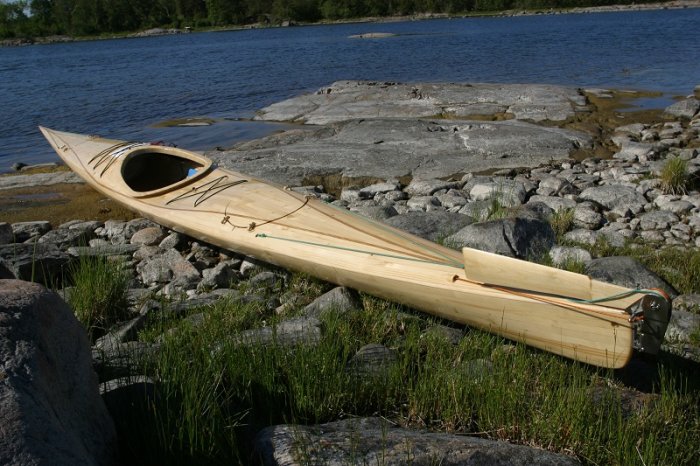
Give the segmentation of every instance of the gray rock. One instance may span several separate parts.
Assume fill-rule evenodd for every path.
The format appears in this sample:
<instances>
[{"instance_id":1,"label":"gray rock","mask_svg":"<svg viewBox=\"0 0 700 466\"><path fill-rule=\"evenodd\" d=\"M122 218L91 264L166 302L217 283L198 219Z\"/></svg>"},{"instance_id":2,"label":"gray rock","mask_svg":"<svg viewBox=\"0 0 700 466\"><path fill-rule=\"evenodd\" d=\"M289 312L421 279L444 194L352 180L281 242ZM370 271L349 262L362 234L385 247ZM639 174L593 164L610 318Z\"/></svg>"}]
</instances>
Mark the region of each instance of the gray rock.
<instances>
[{"instance_id":1,"label":"gray rock","mask_svg":"<svg viewBox=\"0 0 700 466\"><path fill-rule=\"evenodd\" d=\"M251 290L268 289L272 289L280 285L284 282L284 278L278 274L269 270L265 270L258 273L254 275L248 279L248 283Z\"/></svg>"},{"instance_id":2,"label":"gray rock","mask_svg":"<svg viewBox=\"0 0 700 466\"><path fill-rule=\"evenodd\" d=\"M488 219L491 214L494 207L493 201L477 201L469 202L462 207L458 212L458 213L468 217L474 222L479 222L488 220Z\"/></svg>"},{"instance_id":3,"label":"gray rock","mask_svg":"<svg viewBox=\"0 0 700 466\"><path fill-rule=\"evenodd\" d=\"M594 245L600 236L598 231L594 231L580 228L568 232L564 234L563 239L568 242L579 244L583 244Z\"/></svg>"},{"instance_id":4,"label":"gray rock","mask_svg":"<svg viewBox=\"0 0 700 466\"><path fill-rule=\"evenodd\" d=\"M412 210L423 211L429 211L432 207L436 207L440 206L438 199L434 196L415 196L408 200L407 207Z\"/></svg>"},{"instance_id":5,"label":"gray rock","mask_svg":"<svg viewBox=\"0 0 700 466\"><path fill-rule=\"evenodd\" d=\"M144 284L151 284L166 283L174 279L181 280L185 282L192 283L199 281L200 275L196 268L182 257L178 251L173 249L169 249L158 255L146 259L139 263L137 267L137 271L140 275Z\"/></svg>"},{"instance_id":6,"label":"gray rock","mask_svg":"<svg viewBox=\"0 0 700 466\"><path fill-rule=\"evenodd\" d=\"M212 268L202 270L202 280L199 286L206 288L229 288L238 278L238 273L234 265L238 265L238 261L223 261Z\"/></svg>"},{"instance_id":7,"label":"gray rock","mask_svg":"<svg viewBox=\"0 0 700 466\"><path fill-rule=\"evenodd\" d=\"M5 222L0 222L0 245L8 244L14 242L14 233L11 225Z\"/></svg>"},{"instance_id":8,"label":"gray rock","mask_svg":"<svg viewBox=\"0 0 700 466\"><path fill-rule=\"evenodd\" d=\"M630 288L636 288L638 287L646 289L657 288L664 290L667 294L673 298L678 295L676 290L662 279L639 262L631 257L614 256L595 259L588 264L587 269L587 274L595 279L611 283Z\"/></svg>"},{"instance_id":9,"label":"gray rock","mask_svg":"<svg viewBox=\"0 0 700 466\"><path fill-rule=\"evenodd\" d=\"M639 233L639 237L646 243L659 243L664 242L665 238L661 231L643 231Z\"/></svg>"},{"instance_id":10,"label":"gray rock","mask_svg":"<svg viewBox=\"0 0 700 466\"><path fill-rule=\"evenodd\" d=\"M353 210L358 214L363 216L374 220L383 221L392 217L393 217L399 214L393 206L360 206Z\"/></svg>"},{"instance_id":11,"label":"gray rock","mask_svg":"<svg viewBox=\"0 0 700 466\"><path fill-rule=\"evenodd\" d=\"M24 188L29 187L44 186L67 183L74 184L80 184L85 182L78 175L73 172L58 172L54 173L47 173L20 175L0 177L0 190Z\"/></svg>"},{"instance_id":12,"label":"gray rock","mask_svg":"<svg viewBox=\"0 0 700 466\"><path fill-rule=\"evenodd\" d=\"M677 215L684 215L690 212L694 206L692 203L684 200L660 201L658 197L654 202L661 210L669 211Z\"/></svg>"},{"instance_id":13,"label":"gray rock","mask_svg":"<svg viewBox=\"0 0 700 466\"><path fill-rule=\"evenodd\" d=\"M691 338L691 335L696 334L700 331L700 315L676 309L674 309L665 334L665 340L673 342L689 342Z\"/></svg>"},{"instance_id":14,"label":"gray rock","mask_svg":"<svg viewBox=\"0 0 700 466\"><path fill-rule=\"evenodd\" d=\"M458 188L461 183L453 182L449 182L437 179L419 179L417 178L412 180L404 190L412 196L431 196L438 191Z\"/></svg>"},{"instance_id":15,"label":"gray rock","mask_svg":"<svg viewBox=\"0 0 700 466\"><path fill-rule=\"evenodd\" d=\"M242 262L240 266L239 272L243 278L249 278L255 274L260 272L269 268L269 266L263 262L257 260L251 257L246 257Z\"/></svg>"},{"instance_id":16,"label":"gray rock","mask_svg":"<svg viewBox=\"0 0 700 466\"><path fill-rule=\"evenodd\" d=\"M126 222L124 227L123 234L126 240L130 240L135 233L140 230L151 227L158 227L160 226L148 219L142 218L137 218Z\"/></svg>"},{"instance_id":17,"label":"gray rock","mask_svg":"<svg viewBox=\"0 0 700 466\"><path fill-rule=\"evenodd\" d=\"M77 464L106 465L114 463L116 450L116 432L109 414L99 394L97 379L91 365L89 342L83 328L67 305L55 294L38 285L14 280L2 280L0 284L0 359L3 363L0 369L0 451L0 464L16 465L45 464L73 466Z\"/></svg>"},{"instance_id":18,"label":"gray rock","mask_svg":"<svg viewBox=\"0 0 700 466\"><path fill-rule=\"evenodd\" d=\"M623 144L621 148L617 153L613 154L613 158L616 159L631 162L652 160L654 157L654 145L651 144L629 141Z\"/></svg>"},{"instance_id":19,"label":"gray rock","mask_svg":"<svg viewBox=\"0 0 700 466\"><path fill-rule=\"evenodd\" d=\"M647 202L645 198L632 187L619 185L607 185L598 187L592 187L585 190L580 194L580 199L595 202L609 210L621 216L627 216L628 213L637 214L641 212Z\"/></svg>"},{"instance_id":20,"label":"gray rock","mask_svg":"<svg viewBox=\"0 0 700 466\"><path fill-rule=\"evenodd\" d=\"M70 255L51 244L13 244L0 247L0 259L4 260L5 264L12 272L15 277L21 280L32 281L53 286L66 276L72 259Z\"/></svg>"},{"instance_id":21,"label":"gray rock","mask_svg":"<svg viewBox=\"0 0 700 466\"><path fill-rule=\"evenodd\" d=\"M459 375L461 380L466 383L476 383L483 382L488 377L492 375L494 368L493 363L488 359L481 358L473 360L463 361L455 370Z\"/></svg>"},{"instance_id":22,"label":"gray rock","mask_svg":"<svg viewBox=\"0 0 700 466\"><path fill-rule=\"evenodd\" d=\"M574 209L574 217L573 222L576 227L592 230L600 228L604 222L604 217L589 205L583 204L579 204Z\"/></svg>"},{"instance_id":23,"label":"gray rock","mask_svg":"<svg viewBox=\"0 0 700 466\"><path fill-rule=\"evenodd\" d=\"M165 233L161 227L147 227L134 232L130 239L130 243L139 245L152 246L159 245L161 241L165 238Z\"/></svg>"},{"instance_id":24,"label":"gray rock","mask_svg":"<svg viewBox=\"0 0 700 466\"><path fill-rule=\"evenodd\" d=\"M451 190L446 193L436 196L441 205L447 209L451 209L460 208L467 204L468 202L467 198L463 195L461 191Z\"/></svg>"},{"instance_id":25,"label":"gray rock","mask_svg":"<svg viewBox=\"0 0 700 466\"><path fill-rule=\"evenodd\" d=\"M598 237L602 238L606 241L612 246L617 247L623 247L626 243L626 239L631 239L636 235L630 230L617 230L609 228L606 226L597 231Z\"/></svg>"},{"instance_id":26,"label":"gray rock","mask_svg":"<svg viewBox=\"0 0 700 466\"><path fill-rule=\"evenodd\" d=\"M380 418L355 418L314 426L292 425L273 426L263 429L255 439L254 456L265 466L300 466L306 464L337 466L352 464L381 464L386 466L421 465L463 465L484 466L491 465L514 466L536 465L547 466L570 466L580 464L576 459L538 449L474 437L399 428Z\"/></svg>"},{"instance_id":27,"label":"gray rock","mask_svg":"<svg viewBox=\"0 0 700 466\"><path fill-rule=\"evenodd\" d=\"M0 258L0 279L16 279L16 278L13 272L6 265L4 260Z\"/></svg>"},{"instance_id":28,"label":"gray rock","mask_svg":"<svg viewBox=\"0 0 700 466\"><path fill-rule=\"evenodd\" d=\"M156 356L160 348L160 344L150 344L139 341L129 341L124 343L112 345L104 349L92 348L92 363L101 381L110 380L120 377L128 377L139 375L136 371L141 369L146 361Z\"/></svg>"},{"instance_id":29,"label":"gray rock","mask_svg":"<svg viewBox=\"0 0 700 466\"><path fill-rule=\"evenodd\" d=\"M346 188L341 191L340 200L345 202L352 203L356 202L362 199L360 192L360 189L354 189Z\"/></svg>"},{"instance_id":30,"label":"gray rock","mask_svg":"<svg viewBox=\"0 0 700 466\"><path fill-rule=\"evenodd\" d=\"M515 120L501 121L453 121L450 131L436 132L424 121L412 119L388 119L384 120L354 120L334 124L332 128L304 132L304 138L293 132L279 134L240 145L229 151L208 153L210 157L223 166L286 185L299 185L308 177L335 175L346 181L362 178L396 179L410 174L415 179L429 179L446 178L458 173L475 172L497 168L531 167L554 160L566 158L577 148L590 146L592 139L583 133L564 129L540 126ZM342 200L354 201L346 191ZM372 140L382 140L382 144L372 144Z\"/></svg>"},{"instance_id":31,"label":"gray rock","mask_svg":"<svg viewBox=\"0 0 700 466\"><path fill-rule=\"evenodd\" d=\"M548 251L554 244L555 236L550 224L540 219L524 217L516 217L472 224L465 227L447 238L446 243L456 248L470 247L507 256L527 259L540 257Z\"/></svg>"},{"instance_id":32,"label":"gray rock","mask_svg":"<svg viewBox=\"0 0 700 466\"><path fill-rule=\"evenodd\" d=\"M311 317L320 318L331 312L334 312L343 315L356 310L362 309L362 303L357 291L344 287L337 287L322 295L306 306L303 311L303 314Z\"/></svg>"},{"instance_id":33,"label":"gray rock","mask_svg":"<svg viewBox=\"0 0 700 466\"><path fill-rule=\"evenodd\" d=\"M526 200L527 193L522 183L510 180L498 180L493 182L475 184L471 189L469 194L472 200L478 201L483 200L490 200L495 199L502 205L508 207L512 207L520 205Z\"/></svg>"},{"instance_id":34,"label":"gray rock","mask_svg":"<svg viewBox=\"0 0 700 466\"><path fill-rule=\"evenodd\" d=\"M587 264L592 260L591 254L585 249L574 247L558 246L554 246L549 252L552 262L556 266L561 266L572 261Z\"/></svg>"},{"instance_id":35,"label":"gray rock","mask_svg":"<svg viewBox=\"0 0 700 466\"><path fill-rule=\"evenodd\" d=\"M128 341L136 340L138 332L145 327L147 320L147 312L143 312L131 320L122 324L107 334L99 338L95 341L94 348L99 350L106 351L114 349L119 345Z\"/></svg>"},{"instance_id":36,"label":"gray rock","mask_svg":"<svg viewBox=\"0 0 700 466\"><path fill-rule=\"evenodd\" d=\"M385 182L381 183L376 183L365 187L360 190L360 197L366 199L374 198L378 194L384 194L389 192L396 191L400 190L400 185L396 182Z\"/></svg>"},{"instance_id":37,"label":"gray rock","mask_svg":"<svg viewBox=\"0 0 700 466\"><path fill-rule=\"evenodd\" d=\"M665 230L669 229L671 225L679 221L678 216L671 212L662 210L660 211L654 211L643 214L640 218L640 227L644 230Z\"/></svg>"},{"instance_id":38,"label":"gray rock","mask_svg":"<svg viewBox=\"0 0 700 466\"><path fill-rule=\"evenodd\" d=\"M528 204L535 203L543 203L549 207L556 212L560 210L572 209L576 207L576 201L571 199L551 196L534 195L528 200Z\"/></svg>"},{"instance_id":39,"label":"gray rock","mask_svg":"<svg viewBox=\"0 0 700 466\"><path fill-rule=\"evenodd\" d=\"M49 243L54 244L60 248L66 248L72 246L83 246L89 243L91 232L77 229L64 229L60 228L58 229L50 230L39 238L38 243Z\"/></svg>"},{"instance_id":40,"label":"gray rock","mask_svg":"<svg viewBox=\"0 0 700 466\"><path fill-rule=\"evenodd\" d=\"M104 224L102 232L102 236L104 236L110 239L116 238L124 236L124 231L126 227L126 222L119 220L107 220Z\"/></svg>"},{"instance_id":41,"label":"gray rock","mask_svg":"<svg viewBox=\"0 0 700 466\"><path fill-rule=\"evenodd\" d=\"M429 328L421 335L421 339L436 338L447 341L454 346L459 344L464 336L464 330L444 325L436 324Z\"/></svg>"},{"instance_id":42,"label":"gray rock","mask_svg":"<svg viewBox=\"0 0 700 466\"><path fill-rule=\"evenodd\" d=\"M256 118L265 120L284 121L303 121L309 124L319 125L354 119L401 118L429 118L435 115L446 113L457 118L477 116L490 116L501 113L511 113L515 118L536 121L552 120L561 122L584 109L585 99L579 91L573 88L547 85L495 84L430 84L420 83L387 85L383 83L356 81L338 81L314 94L296 97L267 107L261 110Z\"/></svg>"},{"instance_id":43,"label":"gray rock","mask_svg":"<svg viewBox=\"0 0 700 466\"><path fill-rule=\"evenodd\" d=\"M443 211L438 211L424 212L416 211L388 218L385 223L389 225L434 242L446 237L474 221L465 215Z\"/></svg>"},{"instance_id":44,"label":"gray rock","mask_svg":"<svg viewBox=\"0 0 700 466\"><path fill-rule=\"evenodd\" d=\"M313 346L319 343L322 336L322 324L318 319L311 317L301 317L282 321L274 327L266 327L244 331L239 334L232 337L233 344L254 345L268 345L275 344L287 347L293 347L301 345L308 345Z\"/></svg>"},{"instance_id":45,"label":"gray rock","mask_svg":"<svg viewBox=\"0 0 700 466\"><path fill-rule=\"evenodd\" d=\"M693 118L700 110L700 100L693 98L687 98L671 105L665 109L665 113L674 117L689 119Z\"/></svg>"},{"instance_id":46,"label":"gray rock","mask_svg":"<svg viewBox=\"0 0 700 466\"><path fill-rule=\"evenodd\" d=\"M176 232L170 232L160 243L158 246L162 249L178 249L182 247L186 242L186 236L180 233Z\"/></svg>"},{"instance_id":47,"label":"gray rock","mask_svg":"<svg viewBox=\"0 0 700 466\"><path fill-rule=\"evenodd\" d=\"M699 314L700 314L700 294L684 294L675 298L673 304L674 310L678 309Z\"/></svg>"},{"instance_id":48,"label":"gray rock","mask_svg":"<svg viewBox=\"0 0 700 466\"><path fill-rule=\"evenodd\" d=\"M348 363L348 370L355 375L364 377L385 376L398 359L396 353L392 350L381 344L367 344L360 348Z\"/></svg>"},{"instance_id":49,"label":"gray rock","mask_svg":"<svg viewBox=\"0 0 700 466\"><path fill-rule=\"evenodd\" d=\"M122 413L128 413L133 416L137 416L141 413L145 413L153 407L156 401L156 386L155 382L152 378L141 375L124 377L106 381L100 385L100 392L105 403L109 408L111 412L117 413L117 417Z\"/></svg>"},{"instance_id":50,"label":"gray rock","mask_svg":"<svg viewBox=\"0 0 700 466\"><path fill-rule=\"evenodd\" d=\"M123 244L101 244L93 247L81 246L70 247L67 251L69 255L81 257L111 256L130 255L139 250L139 245Z\"/></svg>"},{"instance_id":51,"label":"gray rock","mask_svg":"<svg viewBox=\"0 0 700 466\"><path fill-rule=\"evenodd\" d=\"M78 230L86 232L93 233L97 229L104 226L104 222L98 221L92 221L74 220L66 223L59 226L59 228L67 228L73 230Z\"/></svg>"},{"instance_id":52,"label":"gray rock","mask_svg":"<svg viewBox=\"0 0 700 466\"><path fill-rule=\"evenodd\" d=\"M13 234L15 238L15 242L19 243L24 242L31 238L38 237L46 233L52 228L48 221L31 221L29 222L20 222L12 224Z\"/></svg>"},{"instance_id":53,"label":"gray rock","mask_svg":"<svg viewBox=\"0 0 700 466\"><path fill-rule=\"evenodd\" d=\"M554 176L550 176L541 180L537 189L537 194L544 196L554 196L574 193L577 189L567 180Z\"/></svg>"}]
</instances>

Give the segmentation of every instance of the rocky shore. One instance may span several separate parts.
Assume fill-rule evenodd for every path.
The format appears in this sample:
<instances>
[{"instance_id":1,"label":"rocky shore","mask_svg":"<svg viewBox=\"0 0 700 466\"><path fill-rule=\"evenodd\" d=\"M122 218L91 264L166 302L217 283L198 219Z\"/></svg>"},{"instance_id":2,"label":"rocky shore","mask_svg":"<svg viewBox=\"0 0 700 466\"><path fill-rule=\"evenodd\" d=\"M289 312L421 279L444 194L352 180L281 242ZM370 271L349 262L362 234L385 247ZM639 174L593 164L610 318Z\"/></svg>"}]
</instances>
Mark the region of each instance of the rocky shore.
<instances>
[{"instance_id":1,"label":"rocky shore","mask_svg":"<svg viewBox=\"0 0 700 466\"><path fill-rule=\"evenodd\" d=\"M628 11L643 11L669 9L700 8L700 0L671 0L664 2L637 3L561 9L551 8L544 8L529 10L506 10L495 13L480 13L469 16L516 16L550 14L569 14L602 13ZM332 24L374 22L390 22L453 18L454 17L465 17L445 14L424 13L410 16L380 17L370 17L336 21L324 21L320 23L302 23L303 26L318 24ZM44 37L25 37L0 40L0 46L11 47L24 46L38 44L49 44L99 39L104 37L93 37L85 38L62 35L53 35ZM153 28L147 30L105 37L109 39L122 38L149 37L193 32L191 28L180 29L174 28ZM383 33L372 33L352 36L354 38L382 38L394 36L393 34ZM270 23L255 23L242 26L231 27L231 29L245 29L270 27ZM284 20L275 26L286 27L298 25L290 20Z\"/></svg>"},{"instance_id":2,"label":"rocky shore","mask_svg":"<svg viewBox=\"0 0 700 466\"><path fill-rule=\"evenodd\" d=\"M699 363L700 294L682 293L632 257L596 255L600 249L637 245L692 251L700 247L700 105L699 90L667 108L660 122L638 122L622 113L623 123L609 131L589 129L590 118L599 110L594 103L613 99L613 91L525 85L431 85L344 81L261 110L258 119L299 122L299 128L212 154L220 164L285 184L295 190L452 247L468 246L523 259L544 260L559 266L575 264L593 277L630 287L661 288L674 298L673 317L663 350ZM191 316L190 309L204 309L222 299L258 304L267 314L282 318L276 327L253 328L238 337L241 341L274 342L291 347L316 344L325 330L319 319L330 309L351 312L363 304L354 290L324 286L314 298L296 294L289 272L176 233L145 219L100 221L74 220L55 226L46 221L0 223L0 343L0 359L17 362L0 370L0 400L12 400L0 408L0 421L16 427L0 431L0 463L21 464L66 448L63 440L32 451L27 440L39 426L85 416L89 425L102 425L103 438L95 445L70 444L75 454L63 462L100 463L113 452L115 437L98 399L94 400L98 383L87 376L68 381L43 364L42 353L57 367L84 366L91 356L104 400L122 395L126 387L149 387L154 381L143 377L134 361L159 352L159 343L145 343L137 337L148 321L166 312L197 327L206 316L206 310ZM364 434L364 461L371 462L381 455L385 464L402 464L407 455L427 463L438 457L452 464L480 459L476 464L577 464L575 458L502 442L393 427L374 417L314 426L274 426L257 433L255 448L262 464L305 464L293 446L299 436L328 448L307 452L317 463L340 464L358 457L346 440L355 432ZM72 293L65 272L82 257L102 256L121 264L131 276L128 317L91 344L84 340L81 348L66 348L65 336L47 316L61 302L55 294L14 279L47 283L65 297ZM380 371L401 354L377 341L360 349L350 363L364 367L362 373ZM22 365L46 370L46 381L18 391ZM43 420L45 404L65 407L43 424L23 424L18 413L28 410ZM665 171L670 160L682 161L683 182L670 186ZM90 392L93 416L85 415L85 405L70 394L72 386ZM464 375L479 380L492 362L483 358ZM54 377L65 381L64 399L53 397ZM465 333L446 326L440 330L458 342ZM38 315L29 321L12 320L27 308ZM75 332L70 312L62 312L61 321ZM74 419L68 423L77 432L90 428ZM609 158L589 157L599 149L608 150ZM286 320L285 316L293 309L302 310ZM639 382L644 371L630 375ZM384 441L373 444L381 431ZM41 354L22 350L37 347Z\"/></svg>"}]
</instances>

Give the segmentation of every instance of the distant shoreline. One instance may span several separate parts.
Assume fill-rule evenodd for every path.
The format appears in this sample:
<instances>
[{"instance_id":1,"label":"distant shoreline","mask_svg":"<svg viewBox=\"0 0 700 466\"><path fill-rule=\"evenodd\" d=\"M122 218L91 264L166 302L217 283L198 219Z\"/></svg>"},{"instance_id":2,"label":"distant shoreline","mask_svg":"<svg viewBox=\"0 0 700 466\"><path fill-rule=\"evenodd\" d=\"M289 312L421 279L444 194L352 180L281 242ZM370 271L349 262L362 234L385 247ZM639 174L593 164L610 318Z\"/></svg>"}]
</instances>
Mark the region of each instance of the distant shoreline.
<instances>
[{"instance_id":1,"label":"distant shoreline","mask_svg":"<svg viewBox=\"0 0 700 466\"><path fill-rule=\"evenodd\" d=\"M426 13L402 16L367 17L337 20L324 20L311 23L286 21L280 24L272 25L257 23L246 25L234 25L217 28L189 29L161 28L112 34L101 36L75 36L59 35L42 37L10 39L0 40L0 46L10 47L19 46L51 44L81 41L104 40L151 37L166 35L174 35L193 32L206 32L229 31L286 27L374 23L388 23L408 21L418 21L434 19L455 19L489 17L506 17L563 14L602 13L634 11L645 11L675 9L700 8L700 0L672 0L674 1L637 4L620 4L601 6L566 8L541 8L529 10L515 9L490 12L475 12L466 14Z\"/></svg>"}]
</instances>

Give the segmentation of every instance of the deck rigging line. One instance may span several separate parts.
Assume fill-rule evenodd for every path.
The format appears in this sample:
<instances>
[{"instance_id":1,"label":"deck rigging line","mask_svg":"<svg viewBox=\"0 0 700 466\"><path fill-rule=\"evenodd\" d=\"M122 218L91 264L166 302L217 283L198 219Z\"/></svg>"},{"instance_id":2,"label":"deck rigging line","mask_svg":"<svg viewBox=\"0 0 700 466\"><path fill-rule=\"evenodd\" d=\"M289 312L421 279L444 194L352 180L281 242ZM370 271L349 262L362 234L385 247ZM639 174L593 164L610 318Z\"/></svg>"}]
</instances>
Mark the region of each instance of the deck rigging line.
<instances>
[{"instance_id":1,"label":"deck rigging line","mask_svg":"<svg viewBox=\"0 0 700 466\"><path fill-rule=\"evenodd\" d=\"M188 199L193 197L197 197L194 202L194 208L205 201L231 187L248 182L248 180L244 179L234 181L225 183L224 182L228 177L228 175L224 175L199 186L193 187L191 191L182 193L166 202L166 206L179 200ZM200 190L205 187L208 187L204 190Z\"/></svg>"},{"instance_id":2,"label":"deck rigging line","mask_svg":"<svg viewBox=\"0 0 700 466\"><path fill-rule=\"evenodd\" d=\"M464 268L463 262L457 261L441 252L411 238L411 236L405 236L398 231L370 218L364 217L352 211L344 209L338 206L331 204L326 204L344 213L349 214L357 218L370 223L387 233L408 242L421 249L428 255L435 255L450 263L448 264L459 268Z\"/></svg>"},{"instance_id":3,"label":"deck rigging line","mask_svg":"<svg viewBox=\"0 0 700 466\"><path fill-rule=\"evenodd\" d=\"M420 259L412 257L383 253L355 248L341 246L330 244L326 244L308 241L300 240L292 238L282 237L261 233L256 235L257 238L272 239L319 247L340 250L365 254L375 256L379 256L421 263L444 266L463 269L463 265L447 264L443 262Z\"/></svg>"},{"instance_id":4,"label":"deck rigging line","mask_svg":"<svg viewBox=\"0 0 700 466\"><path fill-rule=\"evenodd\" d=\"M310 197L306 197L303 203L297 208L285 214L273 219L267 220L261 223L251 222L249 225L245 226L233 224L230 220L231 216L227 214L228 205L226 206L223 219L221 220L221 224L228 224L235 228L245 228L249 231L253 231L257 227L261 226L278 221L287 217L297 212L307 205L309 201Z\"/></svg>"},{"instance_id":5,"label":"deck rigging line","mask_svg":"<svg viewBox=\"0 0 700 466\"><path fill-rule=\"evenodd\" d=\"M105 174L110 167L124 154L128 151L134 148L145 145L144 143L120 142L105 149L97 154L88 161L88 165L96 161L92 168L95 170L101 165L107 161L107 164L99 175L101 177Z\"/></svg>"}]
</instances>

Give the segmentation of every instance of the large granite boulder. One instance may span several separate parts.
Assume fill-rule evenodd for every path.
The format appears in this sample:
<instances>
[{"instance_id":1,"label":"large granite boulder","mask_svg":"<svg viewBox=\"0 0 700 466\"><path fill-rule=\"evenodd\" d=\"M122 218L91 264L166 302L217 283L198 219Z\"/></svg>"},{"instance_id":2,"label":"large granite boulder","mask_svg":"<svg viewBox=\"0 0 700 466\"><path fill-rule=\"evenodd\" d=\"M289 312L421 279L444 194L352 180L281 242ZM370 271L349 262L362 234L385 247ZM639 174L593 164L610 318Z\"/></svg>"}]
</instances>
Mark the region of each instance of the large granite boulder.
<instances>
[{"instance_id":1,"label":"large granite boulder","mask_svg":"<svg viewBox=\"0 0 700 466\"><path fill-rule=\"evenodd\" d=\"M441 433L435 433L394 427L388 422L378 418L362 418L338 421L316 426L284 425L268 427L258 434L255 444L256 456L264 466L292 466L308 464L334 466L353 464L381 464L386 466L421 465L439 465L502 466L531 465L564 466L580 464L576 459L542 450L474 437Z\"/></svg>"},{"instance_id":2,"label":"large granite boulder","mask_svg":"<svg viewBox=\"0 0 700 466\"><path fill-rule=\"evenodd\" d=\"M679 294L677 291L665 281L647 268L637 260L630 257L620 256L614 256L595 259L590 262L587 267L586 272L592 278L630 288L642 288L649 289L656 288L664 290L672 299Z\"/></svg>"},{"instance_id":3,"label":"large granite boulder","mask_svg":"<svg viewBox=\"0 0 700 466\"><path fill-rule=\"evenodd\" d=\"M460 229L474 222L471 218L462 214L443 211L432 211L428 212L418 211L411 211L404 214L395 216L384 220L384 223L431 241L437 241L460 230Z\"/></svg>"},{"instance_id":4,"label":"large granite boulder","mask_svg":"<svg viewBox=\"0 0 700 466\"><path fill-rule=\"evenodd\" d=\"M92 368L90 346L85 331L66 304L55 294L36 284L14 280L0 280L0 398L0 465L104 465L113 463L116 443L116 435L114 425L99 394L97 378Z\"/></svg>"},{"instance_id":5,"label":"large granite boulder","mask_svg":"<svg viewBox=\"0 0 700 466\"><path fill-rule=\"evenodd\" d=\"M471 224L445 239L446 244L456 248L469 247L512 257L527 259L537 258L546 254L555 243L555 235L551 225L546 221L529 215L520 217L501 219Z\"/></svg>"},{"instance_id":6,"label":"large granite boulder","mask_svg":"<svg viewBox=\"0 0 700 466\"><path fill-rule=\"evenodd\" d=\"M545 127L519 120L493 121L455 120L434 122L409 118L397 119L352 120L335 123L330 127L288 131L238 145L229 151L215 152L207 154L222 166L286 185L303 185L310 179L339 178L345 185L352 185L358 180L397 179L408 175L420 179L446 178L459 174L496 169L538 166L554 160L568 159L575 150L592 146L592 138L584 133L563 128Z\"/></svg>"}]
</instances>

